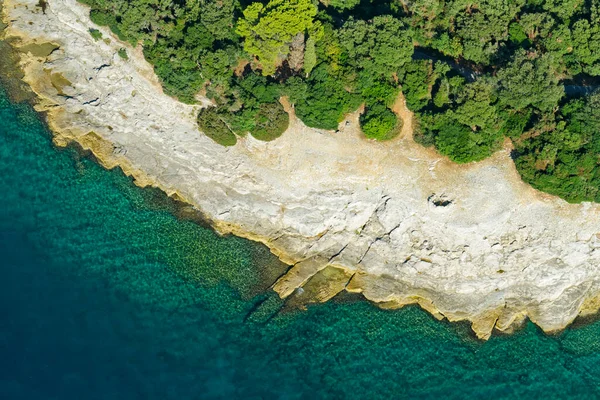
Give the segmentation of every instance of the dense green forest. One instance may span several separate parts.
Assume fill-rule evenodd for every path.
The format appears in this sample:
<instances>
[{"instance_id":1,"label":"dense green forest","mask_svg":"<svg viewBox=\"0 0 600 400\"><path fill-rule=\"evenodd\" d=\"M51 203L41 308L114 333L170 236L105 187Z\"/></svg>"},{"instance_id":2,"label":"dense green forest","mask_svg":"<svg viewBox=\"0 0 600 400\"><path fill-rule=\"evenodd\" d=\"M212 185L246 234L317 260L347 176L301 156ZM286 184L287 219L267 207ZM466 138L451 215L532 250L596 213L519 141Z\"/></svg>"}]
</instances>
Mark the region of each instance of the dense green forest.
<instances>
[{"instance_id":1,"label":"dense green forest","mask_svg":"<svg viewBox=\"0 0 600 400\"><path fill-rule=\"evenodd\" d=\"M390 109L400 90L404 93L409 108L415 113L416 126L415 139L424 145L431 146L460 164L490 157L507 137L514 143L514 160L524 180L541 190L558 195L571 202L600 200L600 93L592 90L600 84L600 0L319 0L79 0L91 7L91 20L97 24L110 27L119 38L134 45L141 44L168 94L192 104L200 93L212 100L216 106L202 111L198 117L201 128L224 146L235 144L236 138L249 132L264 141L281 136L290 121L278 99L287 95L298 117L308 126L335 130L345 114L365 105L360 121L365 136L382 141L394 137L401 123Z\"/></svg>"}]
</instances>

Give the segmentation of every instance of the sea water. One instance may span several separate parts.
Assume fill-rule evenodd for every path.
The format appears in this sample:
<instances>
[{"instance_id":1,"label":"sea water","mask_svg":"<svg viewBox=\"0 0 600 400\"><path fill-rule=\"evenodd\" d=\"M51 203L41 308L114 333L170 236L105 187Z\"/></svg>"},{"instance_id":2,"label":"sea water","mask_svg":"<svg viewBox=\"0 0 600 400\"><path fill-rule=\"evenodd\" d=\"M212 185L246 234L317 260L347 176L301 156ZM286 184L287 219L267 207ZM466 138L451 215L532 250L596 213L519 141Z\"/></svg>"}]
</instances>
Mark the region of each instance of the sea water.
<instances>
[{"instance_id":1,"label":"sea water","mask_svg":"<svg viewBox=\"0 0 600 400\"><path fill-rule=\"evenodd\" d=\"M416 306L394 311L383 311L364 301L341 296L326 304L309 306L306 311L284 309L268 287L284 268L264 247L236 237L221 237L190 218L158 191L138 188L118 170L108 171L74 149L57 149L52 145L51 136L38 115L26 104L12 104L0 89L0 399L266 399L521 398L600 397L600 323L570 329L558 336L546 336L530 323L512 336L495 336L486 343L473 338L467 325L438 322Z\"/></svg>"}]
</instances>

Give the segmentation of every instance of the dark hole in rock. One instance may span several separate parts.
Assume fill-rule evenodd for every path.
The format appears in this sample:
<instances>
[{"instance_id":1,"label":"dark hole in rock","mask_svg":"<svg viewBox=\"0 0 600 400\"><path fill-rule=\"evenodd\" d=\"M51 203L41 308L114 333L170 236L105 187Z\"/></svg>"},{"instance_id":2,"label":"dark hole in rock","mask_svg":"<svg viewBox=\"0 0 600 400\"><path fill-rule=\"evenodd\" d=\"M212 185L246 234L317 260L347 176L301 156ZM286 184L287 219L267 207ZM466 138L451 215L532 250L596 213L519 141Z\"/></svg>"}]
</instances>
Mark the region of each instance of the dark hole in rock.
<instances>
[{"instance_id":1,"label":"dark hole in rock","mask_svg":"<svg viewBox=\"0 0 600 400\"><path fill-rule=\"evenodd\" d=\"M436 200L432 202L434 203L433 204L438 207L446 207L453 203L449 200Z\"/></svg>"},{"instance_id":2,"label":"dark hole in rock","mask_svg":"<svg viewBox=\"0 0 600 400\"><path fill-rule=\"evenodd\" d=\"M451 200L442 195L443 196L436 196L435 194L431 194L433 195L429 196L428 201L436 207L445 207L450 206L453 202L453 200Z\"/></svg>"}]
</instances>

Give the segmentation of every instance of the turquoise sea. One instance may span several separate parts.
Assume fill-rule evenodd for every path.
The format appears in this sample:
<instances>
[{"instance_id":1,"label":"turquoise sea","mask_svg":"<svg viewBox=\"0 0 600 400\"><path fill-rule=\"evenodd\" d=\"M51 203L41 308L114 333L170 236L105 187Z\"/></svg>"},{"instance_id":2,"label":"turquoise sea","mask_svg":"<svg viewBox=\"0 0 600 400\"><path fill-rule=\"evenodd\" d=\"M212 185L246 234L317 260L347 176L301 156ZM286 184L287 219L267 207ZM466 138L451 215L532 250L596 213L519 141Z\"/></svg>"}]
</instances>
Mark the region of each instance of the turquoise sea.
<instances>
[{"instance_id":1,"label":"turquoise sea","mask_svg":"<svg viewBox=\"0 0 600 400\"><path fill-rule=\"evenodd\" d=\"M473 339L466 325L438 322L416 307L386 312L358 299L344 296L303 311L285 309L267 287L284 268L264 247L235 237L220 237L191 218L191 214L156 191L136 188L119 170L107 171L73 149L56 150L40 117L26 104L12 104L0 89L0 351L0 399L287 399L514 398L600 398L600 323L575 327L556 337L547 337L531 324L513 336L495 336L486 344Z\"/></svg>"}]
</instances>

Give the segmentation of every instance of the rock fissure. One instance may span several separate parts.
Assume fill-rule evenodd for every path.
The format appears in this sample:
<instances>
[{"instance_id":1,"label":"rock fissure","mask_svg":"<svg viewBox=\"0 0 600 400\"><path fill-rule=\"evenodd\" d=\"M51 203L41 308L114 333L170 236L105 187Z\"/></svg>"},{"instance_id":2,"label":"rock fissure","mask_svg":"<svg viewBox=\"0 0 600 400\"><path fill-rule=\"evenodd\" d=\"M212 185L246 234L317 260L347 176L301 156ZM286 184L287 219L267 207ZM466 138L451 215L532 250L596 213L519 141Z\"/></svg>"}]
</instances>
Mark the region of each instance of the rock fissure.
<instances>
[{"instance_id":1,"label":"rock fissure","mask_svg":"<svg viewBox=\"0 0 600 400\"><path fill-rule=\"evenodd\" d=\"M345 244L341 249L332 255L329 259L329 263L330 263L337 257L347 248L349 244Z\"/></svg>"},{"instance_id":2,"label":"rock fissure","mask_svg":"<svg viewBox=\"0 0 600 400\"><path fill-rule=\"evenodd\" d=\"M101 64L100 66L96 67L93 68L94 71L99 72L105 68L109 67L112 65L110 64Z\"/></svg>"}]
</instances>

